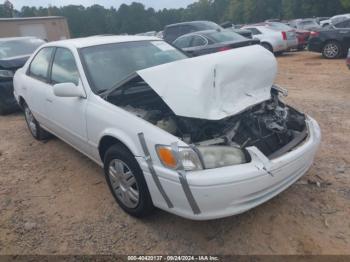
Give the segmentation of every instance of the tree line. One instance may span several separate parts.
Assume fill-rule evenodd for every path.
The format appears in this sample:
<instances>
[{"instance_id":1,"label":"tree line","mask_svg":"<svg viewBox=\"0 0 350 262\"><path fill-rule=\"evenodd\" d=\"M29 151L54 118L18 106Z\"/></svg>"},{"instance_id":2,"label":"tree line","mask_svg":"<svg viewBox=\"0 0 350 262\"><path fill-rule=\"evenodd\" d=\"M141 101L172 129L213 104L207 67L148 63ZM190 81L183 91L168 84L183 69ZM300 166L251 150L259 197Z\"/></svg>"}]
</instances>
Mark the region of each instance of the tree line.
<instances>
[{"instance_id":1,"label":"tree line","mask_svg":"<svg viewBox=\"0 0 350 262\"><path fill-rule=\"evenodd\" d=\"M72 37L78 37L99 34L132 34L150 31L159 31L163 29L165 25L178 22L194 20L210 20L219 23L229 21L236 24L242 24L259 22L269 19L288 19L325 16L332 16L336 14L350 13L350 0L201 0L189 5L185 8L154 10L153 8L146 8L143 4L135 2L129 5L123 4L117 9L113 7L109 8L105 8L99 5L93 5L89 7L85 7L81 5L71 5L60 7L53 6L47 7L35 7L25 6L18 10L14 10L12 4L7 0L0 7L0 17L25 17L46 16L50 15L57 16L63 16L67 18Z\"/></svg>"}]
</instances>

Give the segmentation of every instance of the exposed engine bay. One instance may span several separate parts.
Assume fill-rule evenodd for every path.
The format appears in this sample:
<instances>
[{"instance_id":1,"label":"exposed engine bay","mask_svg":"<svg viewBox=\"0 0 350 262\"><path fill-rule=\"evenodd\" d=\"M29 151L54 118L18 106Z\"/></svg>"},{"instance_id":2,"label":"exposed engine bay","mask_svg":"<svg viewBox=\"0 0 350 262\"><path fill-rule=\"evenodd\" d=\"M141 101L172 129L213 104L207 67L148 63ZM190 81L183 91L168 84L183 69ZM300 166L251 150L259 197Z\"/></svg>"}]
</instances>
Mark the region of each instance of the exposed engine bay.
<instances>
[{"instance_id":1,"label":"exposed engine bay","mask_svg":"<svg viewBox=\"0 0 350 262\"><path fill-rule=\"evenodd\" d=\"M222 145L236 147L242 149L253 146L257 147L264 154L271 159L275 158L282 155L291 150L303 141L307 135L307 131L305 119L305 115L286 105L279 98L279 92L276 88L271 90L271 99L250 108L237 115L217 121L176 116L173 112L155 91L148 86L140 77L137 77L117 89L106 97L106 100L168 132L178 137L188 144L192 144L202 146L215 146Z\"/></svg>"}]
</instances>

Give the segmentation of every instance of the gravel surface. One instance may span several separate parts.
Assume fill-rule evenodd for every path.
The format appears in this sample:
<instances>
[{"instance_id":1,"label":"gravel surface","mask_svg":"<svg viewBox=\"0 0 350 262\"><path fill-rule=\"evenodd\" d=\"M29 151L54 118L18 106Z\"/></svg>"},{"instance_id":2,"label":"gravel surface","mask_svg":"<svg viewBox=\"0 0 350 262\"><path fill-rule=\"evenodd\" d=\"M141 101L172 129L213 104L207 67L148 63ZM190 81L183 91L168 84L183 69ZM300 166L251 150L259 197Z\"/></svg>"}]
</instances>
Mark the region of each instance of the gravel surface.
<instances>
[{"instance_id":1,"label":"gravel surface","mask_svg":"<svg viewBox=\"0 0 350 262\"><path fill-rule=\"evenodd\" d=\"M303 52L288 54L278 58L279 64L279 74L276 82L289 90L288 102L312 116L320 123L323 134L322 145L312 168L303 178L286 191L267 203L244 214L229 218L205 222L189 221L158 210L155 215L143 220L137 220L127 215L118 207L108 189L101 169L88 159L58 139L53 139L45 143L35 141L28 132L22 114L0 117L0 254L184 254L350 254L350 76L350 71L346 68L344 60L324 60L317 54Z\"/></svg>"}]
</instances>

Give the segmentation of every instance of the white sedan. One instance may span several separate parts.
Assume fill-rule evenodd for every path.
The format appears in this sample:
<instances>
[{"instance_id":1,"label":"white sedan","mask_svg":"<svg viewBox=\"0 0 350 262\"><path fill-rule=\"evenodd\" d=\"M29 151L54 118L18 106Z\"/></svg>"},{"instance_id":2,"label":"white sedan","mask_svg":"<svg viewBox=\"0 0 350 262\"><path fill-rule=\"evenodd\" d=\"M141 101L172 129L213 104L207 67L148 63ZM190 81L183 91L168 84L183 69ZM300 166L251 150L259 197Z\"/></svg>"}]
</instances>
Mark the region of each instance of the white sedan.
<instances>
[{"instance_id":1,"label":"white sedan","mask_svg":"<svg viewBox=\"0 0 350 262\"><path fill-rule=\"evenodd\" d=\"M321 138L320 130L316 121L285 104L280 98L286 91L273 84L277 70L277 64L273 55L260 46L250 46L189 59L181 52L158 38L135 36L101 36L48 43L37 50L22 69L18 70L14 77L15 97L22 108L31 134L38 140L48 139L51 133L69 144L103 167L108 186L121 208L133 216L141 217L150 214L156 207L186 218L197 220L215 219L241 213L265 202L289 187L308 171L311 166Z\"/></svg>"}]
</instances>

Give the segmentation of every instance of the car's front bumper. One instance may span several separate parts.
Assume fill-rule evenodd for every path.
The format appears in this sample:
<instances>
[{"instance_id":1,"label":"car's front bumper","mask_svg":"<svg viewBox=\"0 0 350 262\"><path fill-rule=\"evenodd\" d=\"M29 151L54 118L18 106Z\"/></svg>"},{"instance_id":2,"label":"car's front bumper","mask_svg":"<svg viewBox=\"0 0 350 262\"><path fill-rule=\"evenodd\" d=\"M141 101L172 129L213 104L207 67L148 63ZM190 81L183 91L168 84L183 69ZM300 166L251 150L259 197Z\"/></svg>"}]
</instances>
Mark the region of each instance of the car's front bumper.
<instances>
[{"instance_id":1,"label":"car's front bumper","mask_svg":"<svg viewBox=\"0 0 350 262\"><path fill-rule=\"evenodd\" d=\"M10 113L19 110L19 107L17 102L14 96L13 91L13 81L11 78L10 80L2 81L0 81L0 111L2 111L5 113Z\"/></svg>"},{"instance_id":2,"label":"car's front bumper","mask_svg":"<svg viewBox=\"0 0 350 262\"><path fill-rule=\"evenodd\" d=\"M151 175L143 158L138 158L145 175L148 186L155 206L170 212L189 219L198 220L207 220L220 218L242 213L255 207L267 201L286 189L306 173L312 164L315 155L321 139L321 134L319 126L315 120L308 118L307 123L309 132L306 140L292 151L276 159L269 160L255 147L248 149L253 161L246 164L221 168L191 172L187 172L187 181L195 202L199 208L200 212L195 215L179 179L173 179L179 175L174 171L161 167L155 167L156 172L166 193L173 205L170 209L166 204L162 196L157 189Z\"/></svg>"}]
</instances>

